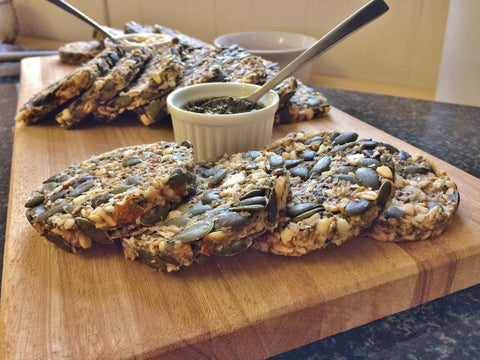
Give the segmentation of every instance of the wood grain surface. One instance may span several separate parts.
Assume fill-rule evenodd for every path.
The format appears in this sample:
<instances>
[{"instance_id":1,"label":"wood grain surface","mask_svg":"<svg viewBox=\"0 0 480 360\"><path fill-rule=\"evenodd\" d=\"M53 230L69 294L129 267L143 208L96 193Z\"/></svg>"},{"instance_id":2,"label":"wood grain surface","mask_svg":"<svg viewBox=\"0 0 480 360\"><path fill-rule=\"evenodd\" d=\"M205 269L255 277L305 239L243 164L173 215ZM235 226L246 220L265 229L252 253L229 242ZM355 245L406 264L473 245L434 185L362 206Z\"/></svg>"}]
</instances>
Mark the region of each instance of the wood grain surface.
<instances>
[{"instance_id":1,"label":"wood grain surface","mask_svg":"<svg viewBox=\"0 0 480 360\"><path fill-rule=\"evenodd\" d=\"M480 180L434 157L438 167L445 169L458 185L462 199L456 218L444 234L428 241L409 243L384 243L361 237L349 241L340 247L333 247L298 258L279 257L250 250L231 258L213 258L205 264L192 266L175 273L160 273L140 263L124 259L120 245L107 247L79 255L68 254L43 240L30 225L24 215L24 203L28 195L50 176L93 155L122 146L173 139L170 123L147 128L134 119L126 118L108 125L87 125L75 130L63 130L52 121L30 126L16 124L15 132L1 303L2 349L4 359L80 359L161 358L197 359L202 358L241 359L261 359L361 325L476 284L480 282ZM273 139L299 129L354 130L361 135L388 142L411 153L421 151L336 109L332 109L329 117L304 123L275 126ZM23 59L19 103L23 104L32 94L69 72L73 68L59 64L56 57Z\"/></svg>"}]
</instances>

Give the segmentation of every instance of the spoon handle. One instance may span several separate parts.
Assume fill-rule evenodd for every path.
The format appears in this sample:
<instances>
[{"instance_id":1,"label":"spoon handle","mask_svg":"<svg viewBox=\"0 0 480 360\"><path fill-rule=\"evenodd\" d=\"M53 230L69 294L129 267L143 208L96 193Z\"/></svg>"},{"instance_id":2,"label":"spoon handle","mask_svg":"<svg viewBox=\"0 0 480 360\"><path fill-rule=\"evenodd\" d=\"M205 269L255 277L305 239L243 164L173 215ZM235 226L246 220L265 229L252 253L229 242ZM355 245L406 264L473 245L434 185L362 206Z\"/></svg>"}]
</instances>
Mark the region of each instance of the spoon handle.
<instances>
[{"instance_id":1,"label":"spoon handle","mask_svg":"<svg viewBox=\"0 0 480 360\"><path fill-rule=\"evenodd\" d=\"M270 80L248 97L252 103L256 103L263 95L280 83L286 78L312 60L332 47L336 44L378 17L383 14L389 9L386 3L382 0L372 0L343 21L287 65Z\"/></svg>"},{"instance_id":2,"label":"spoon handle","mask_svg":"<svg viewBox=\"0 0 480 360\"><path fill-rule=\"evenodd\" d=\"M64 10L80 19L88 24L93 27L104 35L111 39L111 40L116 41L115 36L108 31L103 27L92 19L65 1L61 0L46 0L55 5L56 5Z\"/></svg>"}]
</instances>

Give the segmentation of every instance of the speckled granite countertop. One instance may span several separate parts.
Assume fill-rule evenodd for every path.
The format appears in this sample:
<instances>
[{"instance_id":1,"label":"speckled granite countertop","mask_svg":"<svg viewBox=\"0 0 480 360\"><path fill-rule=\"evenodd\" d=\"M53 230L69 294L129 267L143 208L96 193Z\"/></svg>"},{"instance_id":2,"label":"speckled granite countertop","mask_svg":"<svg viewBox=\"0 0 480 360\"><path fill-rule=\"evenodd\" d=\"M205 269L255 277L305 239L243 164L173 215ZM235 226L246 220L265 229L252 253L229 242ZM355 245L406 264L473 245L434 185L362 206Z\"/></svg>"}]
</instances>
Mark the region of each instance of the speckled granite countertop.
<instances>
[{"instance_id":1,"label":"speckled granite countertop","mask_svg":"<svg viewBox=\"0 0 480 360\"><path fill-rule=\"evenodd\" d=\"M351 330L273 357L271 360L312 359L478 359L480 352L480 284L473 287ZM480 178L480 108L349 91L324 88L320 88L329 100L332 105L465 171ZM18 75L0 76L0 149L2 156L0 175L0 249L3 257L13 136L14 116L18 91Z\"/></svg>"},{"instance_id":2,"label":"speckled granite countertop","mask_svg":"<svg viewBox=\"0 0 480 360\"><path fill-rule=\"evenodd\" d=\"M467 289L337 335L333 336L274 357L269 360L318 359L377 359L381 360L406 359L412 360L419 359L480 359L480 284ZM324 88L319 88L333 106L437 157L475 176L480 178L480 107L474 107L358 92Z\"/></svg>"}]
</instances>

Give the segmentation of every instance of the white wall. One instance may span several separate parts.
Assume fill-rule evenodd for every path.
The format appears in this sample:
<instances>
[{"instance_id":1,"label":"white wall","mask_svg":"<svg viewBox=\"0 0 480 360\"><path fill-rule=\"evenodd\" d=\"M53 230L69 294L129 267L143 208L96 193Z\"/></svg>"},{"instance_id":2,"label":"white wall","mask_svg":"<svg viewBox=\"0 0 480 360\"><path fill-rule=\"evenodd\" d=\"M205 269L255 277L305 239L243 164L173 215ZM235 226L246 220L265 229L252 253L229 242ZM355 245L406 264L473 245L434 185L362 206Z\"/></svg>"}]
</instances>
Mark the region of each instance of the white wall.
<instances>
[{"instance_id":1,"label":"white wall","mask_svg":"<svg viewBox=\"0 0 480 360\"><path fill-rule=\"evenodd\" d=\"M480 39L480 28L479 24L480 16L480 1L476 0L456 0L451 2L446 31L445 42L439 75L436 96L436 100L446 102L477 106L480 106ZM475 43L472 43L472 39L475 39Z\"/></svg>"},{"instance_id":2,"label":"white wall","mask_svg":"<svg viewBox=\"0 0 480 360\"><path fill-rule=\"evenodd\" d=\"M101 23L120 28L125 22L131 20L149 24L157 23L174 28L209 42L220 34L248 30L277 30L298 32L320 37L368 1L365 0L174 0L69 0L70 3ZM448 12L449 0L386 0L390 11L315 61L312 71L317 74L389 83L423 88L436 89ZM91 28L44 0L15 0L22 35L67 41L86 40L91 37Z\"/></svg>"}]
</instances>

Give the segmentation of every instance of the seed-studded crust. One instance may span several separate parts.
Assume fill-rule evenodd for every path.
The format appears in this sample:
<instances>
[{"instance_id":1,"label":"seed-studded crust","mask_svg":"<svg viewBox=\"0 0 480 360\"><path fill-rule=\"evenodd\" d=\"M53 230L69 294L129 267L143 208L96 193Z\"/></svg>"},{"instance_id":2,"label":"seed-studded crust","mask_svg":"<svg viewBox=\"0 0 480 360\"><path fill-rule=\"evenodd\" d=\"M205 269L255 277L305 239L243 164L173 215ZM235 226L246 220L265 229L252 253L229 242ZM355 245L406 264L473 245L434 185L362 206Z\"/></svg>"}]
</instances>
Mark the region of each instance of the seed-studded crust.
<instances>
[{"instance_id":1,"label":"seed-studded crust","mask_svg":"<svg viewBox=\"0 0 480 360\"><path fill-rule=\"evenodd\" d=\"M170 212L165 220L151 227L139 227L137 231L122 240L125 256L131 259L139 258L145 264L163 271L173 271L196 262L201 262L211 255L235 255L251 246L253 238L267 230L273 230L278 224L279 212L285 209L289 186L288 175L283 165L271 163L272 153L254 151L248 153L226 156L216 163L208 162L199 164L197 172L197 193L188 201Z\"/></svg>"},{"instance_id":2,"label":"seed-studded crust","mask_svg":"<svg viewBox=\"0 0 480 360\"><path fill-rule=\"evenodd\" d=\"M95 40L89 41L80 41L69 43L62 45L59 49L59 57L61 62L65 64L77 65L82 64L90 60L99 54L104 48L103 42Z\"/></svg>"},{"instance_id":3,"label":"seed-studded crust","mask_svg":"<svg viewBox=\"0 0 480 360\"><path fill-rule=\"evenodd\" d=\"M45 89L36 94L19 110L15 119L18 122L23 122L30 124L42 119L59 108L68 101L76 97L92 86L95 80L99 77L107 73L113 64L115 64L123 53L122 47L113 47L105 50L84 65L78 68L71 74L57 81Z\"/></svg>"},{"instance_id":4,"label":"seed-studded crust","mask_svg":"<svg viewBox=\"0 0 480 360\"><path fill-rule=\"evenodd\" d=\"M283 161L289 170L291 194L285 211L278 227L255 240L253 246L261 251L288 256L300 256L314 250L323 248L330 243L338 245L355 236L371 224L392 197L394 176L391 156L385 145L371 140L358 140L358 135L352 132L344 133L311 131L307 133L302 132L290 134L265 148L278 154L279 162Z\"/></svg>"},{"instance_id":5,"label":"seed-studded crust","mask_svg":"<svg viewBox=\"0 0 480 360\"><path fill-rule=\"evenodd\" d=\"M267 73L265 65L262 58L249 54L246 50L242 49L237 46L233 46L228 48L210 50L193 48L191 51L187 50L183 60L187 65L190 70L185 75L179 83L180 87L201 83L210 82L234 82L256 84L262 84L266 81Z\"/></svg>"},{"instance_id":6,"label":"seed-studded crust","mask_svg":"<svg viewBox=\"0 0 480 360\"><path fill-rule=\"evenodd\" d=\"M402 151L393 155L396 174L396 191L391 203L375 222L372 228L368 233L372 238L382 241L407 241L424 240L441 234L451 223L459 205L460 196L456 185L443 170L438 170L433 162L425 157L417 154L411 155Z\"/></svg>"},{"instance_id":7,"label":"seed-studded crust","mask_svg":"<svg viewBox=\"0 0 480 360\"><path fill-rule=\"evenodd\" d=\"M69 129L76 125L97 109L100 105L104 104L113 98L128 85L135 80L137 75L152 56L153 52L152 48L148 47L132 50L124 55L108 73L103 76L97 78L92 86L85 92L74 100L56 116L56 121L63 127Z\"/></svg>"},{"instance_id":8,"label":"seed-studded crust","mask_svg":"<svg viewBox=\"0 0 480 360\"><path fill-rule=\"evenodd\" d=\"M103 121L111 121L120 114L128 110L137 112L144 116L139 117L144 125L149 125L157 121L157 117L162 113L163 109L154 109L156 101L164 100L170 92L174 90L177 85L178 80L183 76L184 66L181 61L180 48L176 45L172 44L172 46L159 52L155 52L135 82L121 92L117 96L96 109L95 113L95 117Z\"/></svg>"},{"instance_id":9,"label":"seed-studded crust","mask_svg":"<svg viewBox=\"0 0 480 360\"><path fill-rule=\"evenodd\" d=\"M280 102L278 110L275 115L275 123L289 123L305 121L323 117L329 112L331 106L327 103L327 99L319 92L295 79L296 84L294 93L288 92L286 93L291 95L289 98ZM276 87L280 95L281 88Z\"/></svg>"},{"instance_id":10,"label":"seed-studded crust","mask_svg":"<svg viewBox=\"0 0 480 360\"><path fill-rule=\"evenodd\" d=\"M146 222L150 223L154 219L158 220L167 213L170 207L183 201L195 188L195 167L193 150L188 142L180 144L164 142L120 148L91 158L79 164L73 166L45 181L42 187L31 194L25 205L28 209L26 215L33 227L49 240L68 251L75 252L79 249L86 249L92 247L92 241L96 243L111 243L131 227Z\"/></svg>"}]
</instances>

